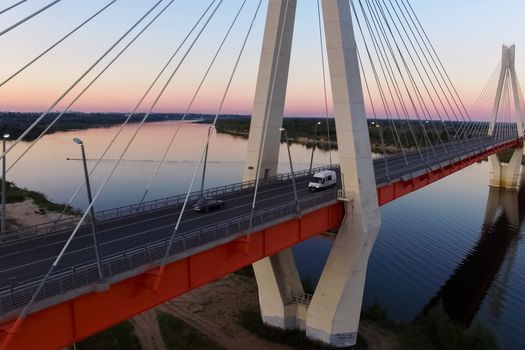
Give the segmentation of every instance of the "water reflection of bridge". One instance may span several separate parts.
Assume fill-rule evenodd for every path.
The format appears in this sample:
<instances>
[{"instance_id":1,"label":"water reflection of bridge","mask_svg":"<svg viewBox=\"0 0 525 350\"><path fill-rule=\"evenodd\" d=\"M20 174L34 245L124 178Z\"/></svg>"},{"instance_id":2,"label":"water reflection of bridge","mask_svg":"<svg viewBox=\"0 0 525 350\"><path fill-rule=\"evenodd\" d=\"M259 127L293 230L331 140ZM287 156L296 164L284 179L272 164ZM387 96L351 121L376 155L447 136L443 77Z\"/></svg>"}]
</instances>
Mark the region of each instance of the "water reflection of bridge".
<instances>
[{"instance_id":1,"label":"water reflection of bridge","mask_svg":"<svg viewBox=\"0 0 525 350\"><path fill-rule=\"evenodd\" d=\"M469 326L472 322L486 296L489 298L490 311L494 318L499 318L502 302L512 267L517 251L517 243L521 226L525 217L525 186L522 185L517 192L498 188L490 188L486 206L485 217L480 237L476 245L469 250L469 252L442 287L422 310L426 312L441 302L447 315L453 320ZM493 283L498 273L501 273L501 282L498 287Z\"/></svg>"}]
</instances>

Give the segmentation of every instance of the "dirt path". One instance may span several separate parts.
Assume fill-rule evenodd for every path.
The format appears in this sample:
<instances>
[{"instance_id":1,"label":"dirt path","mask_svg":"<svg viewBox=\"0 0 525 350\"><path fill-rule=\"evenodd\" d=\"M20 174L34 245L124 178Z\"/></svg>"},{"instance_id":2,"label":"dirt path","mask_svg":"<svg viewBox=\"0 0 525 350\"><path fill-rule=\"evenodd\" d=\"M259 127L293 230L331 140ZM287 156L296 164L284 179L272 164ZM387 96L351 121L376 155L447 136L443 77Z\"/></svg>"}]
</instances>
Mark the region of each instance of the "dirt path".
<instances>
[{"instance_id":1,"label":"dirt path","mask_svg":"<svg viewBox=\"0 0 525 350\"><path fill-rule=\"evenodd\" d=\"M131 322L134 326L135 332L142 346L142 349L147 350L166 350L160 331L156 317L157 313L156 309L151 309L134 317Z\"/></svg>"},{"instance_id":2,"label":"dirt path","mask_svg":"<svg viewBox=\"0 0 525 350\"><path fill-rule=\"evenodd\" d=\"M200 331L212 340L226 349L237 350L251 349L256 350L288 350L292 348L282 345L273 343L260 338L245 329L237 323L237 315L241 310L258 305L257 289L252 278L231 274L215 282L211 283L161 305L155 309L139 315L132 319L138 337L144 349L165 349L156 320L156 310L158 310L172 314ZM147 323L155 322L155 328ZM160 340L162 347L158 346Z\"/></svg>"}]
</instances>

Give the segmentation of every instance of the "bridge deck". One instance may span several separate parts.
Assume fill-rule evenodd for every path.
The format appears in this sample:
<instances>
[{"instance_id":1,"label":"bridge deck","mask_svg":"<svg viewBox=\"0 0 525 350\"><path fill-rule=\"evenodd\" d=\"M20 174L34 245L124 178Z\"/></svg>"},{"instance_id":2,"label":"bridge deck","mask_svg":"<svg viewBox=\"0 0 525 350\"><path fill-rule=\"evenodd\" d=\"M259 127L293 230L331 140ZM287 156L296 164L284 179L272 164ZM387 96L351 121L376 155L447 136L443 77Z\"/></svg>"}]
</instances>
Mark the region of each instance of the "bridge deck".
<instances>
[{"instance_id":1,"label":"bridge deck","mask_svg":"<svg viewBox=\"0 0 525 350\"><path fill-rule=\"evenodd\" d=\"M98 233L105 274L112 283L143 272L156 266L164 255L168 239L172 233L184 196L178 196L163 200L150 202L141 207L135 206L98 213ZM386 203L411 191L406 189L411 180L430 178L430 174L439 173L431 182L500 150L518 145L522 141L516 137L498 138L485 137L423 150L422 154L416 151L405 154L397 154L374 160L374 165L380 204ZM0 321L11 319L28 301L38 282L47 271L71 232L69 227L51 233L0 243ZM225 200L226 205L223 209L205 214L195 213L190 208L185 211L184 218L170 253L170 261L205 250L240 237L247 230L253 192L253 182L207 190L207 194ZM38 299L40 301L88 286L98 279L90 227L85 225L80 230L60 264L56 272L52 275ZM253 230L259 230L295 218L295 206L290 176L282 175L262 184L259 191ZM310 176L305 172L298 172L296 180L302 215L337 203L337 193L335 189L312 194L307 187ZM196 193L191 195L192 201L199 197ZM411 189L420 188L421 183ZM396 189L400 183L402 190ZM45 231L46 227L36 228Z\"/></svg>"}]
</instances>

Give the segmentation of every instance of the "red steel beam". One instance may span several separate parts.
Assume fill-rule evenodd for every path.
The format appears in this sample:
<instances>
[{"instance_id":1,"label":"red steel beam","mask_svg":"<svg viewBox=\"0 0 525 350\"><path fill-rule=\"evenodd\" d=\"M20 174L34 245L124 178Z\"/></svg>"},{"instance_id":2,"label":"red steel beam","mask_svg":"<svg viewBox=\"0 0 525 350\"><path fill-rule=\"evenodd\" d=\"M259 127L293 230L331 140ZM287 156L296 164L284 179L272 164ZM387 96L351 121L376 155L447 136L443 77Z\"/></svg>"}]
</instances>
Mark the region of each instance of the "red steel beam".
<instances>
[{"instance_id":1,"label":"red steel beam","mask_svg":"<svg viewBox=\"0 0 525 350\"><path fill-rule=\"evenodd\" d=\"M14 321L0 326L0 350L56 349L72 344L130 318L140 313L251 264L261 259L325 231L339 226L343 218L343 205L338 203L304 215L300 218L281 223L250 235L250 239L239 239L177 261L165 266L158 288L154 288L157 269L125 280L112 285L107 292L92 292L63 302L59 304L30 314L24 321L18 331L12 332Z\"/></svg>"}]
</instances>

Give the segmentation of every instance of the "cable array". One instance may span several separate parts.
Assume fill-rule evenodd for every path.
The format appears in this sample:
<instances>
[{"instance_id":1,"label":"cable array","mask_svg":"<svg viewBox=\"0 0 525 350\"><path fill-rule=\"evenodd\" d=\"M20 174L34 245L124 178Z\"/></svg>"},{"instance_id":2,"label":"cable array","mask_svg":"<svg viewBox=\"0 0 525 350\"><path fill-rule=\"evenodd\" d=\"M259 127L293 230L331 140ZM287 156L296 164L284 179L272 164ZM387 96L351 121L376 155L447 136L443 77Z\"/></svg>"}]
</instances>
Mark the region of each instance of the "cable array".
<instances>
[{"instance_id":1,"label":"cable array","mask_svg":"<svg viewBox=\"0 0 525 350\"><path fill-rule=\"evenodd\" d=\"M474 132L473 123L451 79L427 34L408 0L350 0L356 28L360 40L358 48L364 87L374 118L373 127L380 132L383 150L385 139L399 150L408 166L407 152L417 152L421 160L428 162L437 155L437 148L442 149L452 157L458 156L460 147L465 147L463 140L482 135Z\"/></svg>"}]
</instances>

